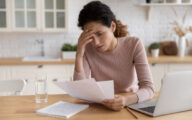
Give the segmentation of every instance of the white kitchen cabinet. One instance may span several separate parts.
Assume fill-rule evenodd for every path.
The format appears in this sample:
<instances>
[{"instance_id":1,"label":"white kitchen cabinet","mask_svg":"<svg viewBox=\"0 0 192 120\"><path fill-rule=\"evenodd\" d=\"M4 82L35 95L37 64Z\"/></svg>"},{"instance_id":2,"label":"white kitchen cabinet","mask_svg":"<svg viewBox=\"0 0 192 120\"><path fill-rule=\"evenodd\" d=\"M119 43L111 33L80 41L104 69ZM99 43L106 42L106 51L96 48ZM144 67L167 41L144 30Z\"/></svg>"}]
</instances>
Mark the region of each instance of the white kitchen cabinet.
<instances>
[{"instance_id":1,"label":"white kitchen cabinet","mask_svg":"<svg viewBox=\"0 0 192 120\"><path fill-rule=\"evenodd\" d=\"M153 80L155 89L155 91L159 91L161 86L161 83L162 79L167 71L168 71L167 68L167 64L153 64L155 65L150 64L150 68L152 73Z\"/></svg>"},{"instance_id":2,"label":"white kitchen cabinet","mask_svg":"<svg viewBox=\"0 0 192 120\"><path fill-rule=\"evenodd\" d=\"M0 31L5 31L10 32L14 31L19 32L17 31L24 32L65 32L67 29L67 0L0 0Z\"/></svg>"},{"instance_id":3,"label":"white kitchen cabinet","mask_svg":"<svg viewBox=\"0 0 192 120\"><path fill-rule=\"evenodd\" d=\"M11 78L12 80L23 79L27 81L27 83L24 89L24 90L23 94L26 95L34 94L35 92L35 74L38 70L37 66L9 66L10 70L9 72L11 73Z\"/></svg>"},{"instance_id":4,"label":"white kitchen cabinet","mask_svg":"<svg viewBox=\"0 0 192 120\"><path fill-rule=\"evenodd\" d=\"M9 12L10 7L7 0L0 0L0 31L9 31L10 27L10 23L9 25L10 21L9 23L10 15L10 10Z\"/></svg>"},{"instance_id":5,"label":"white kitchen cabinet","mask_svg":"<svg viewBox=\"0 0 192 120\"><path fill-rule=\"evenodd\" d=\"M61 94L65 93L64 91L59 88L54 84L52 83L56 81L57 82L67 81L71 81L72 79L74 67L74 65L53 65L55 66L51 65L46 65L43 67L43 71L47 73L48 79L48 94Z\"/></svg>"},{"instance_id":6,"label":"white kitchen cabinet","mask_svg":"<svg viewBox=\"0 0 192 120\"><path fill-rule=\"evenodd\" d=\"M43 65L40 69L38 65L27 65L25 66L0 66L0 75L2 76L0 80L12 80L23 79L27 81L27 86L26 84L25 88L23 92L23 95L34 95L35 93L35 75L38 73L45 72L47 75L47 80L48 94L64 94L65 92L56 86L53 82L56 81L68 81L72 80L74 65Z\"/></svg>"},{"instance_id":7,"label":"white kitchen cabinet","mask_svg":"<svg viewBox=\"0 0 192 120\"><path fill-rule=\"evenodd\" d=\"M10 70L10 68L6 66L0 66L0 80L11 80L11 73L9 72Z\"/></svg>"},{"instance_id":8,"label":"white kitchen cabinet","mask_svg":"<svg viewBox=\"0 0 192 120\"><path fill-rule=\"evenodd\" d=\"M192 64L189 63L187 64L182 63L184 64L169 63L171 64L166 63L168 64L156 64L154 65L150 64L150 68L152 73L154 83L155 91L159 91L161 86L161 83L162 79L167 72L183 71L185 71L192 70Z\"/></svg>"},{"instance_id":9,"label":"white kitchen cabinet","mask_svg":"<svg viewBox=\"0 0 192 120\"><path fill-rule=\"evenodd\" d=\"M39 0L13 0L12 3L12 10L13 20L12 22L13 26L13 30L16 31L25 31L23 30L32 31L38 31L40 26L39 25L38 23L40 19L39 20L40 15L37 11L40 9L38 5L39 5Z\"/></svg>"},{"instance_id":10,"label":"white kitchen cabinet","mask_svg":"<svg viewBox=\"0 0 192 120\"><path fill-rule=\"evenodd\" d=\"M1 0L0 3L0 28L6 28L7 26L7 22L6 24L7 18L7 8L6 1L5 0Z\"/></svg>"},{"instance_id":11,"label":"white kitchen cabinet","mask_svg":"<svg viewBox=\"0 0 192 120\"><path fill-rule=\"evenodd\" d=\"M44 31L49 31L47 32L51 31L62 32L66 31L67 25L67 18L66 20L67 14L67 0L44 0L42 10L43 10L42 12L43 18L42 22L43 20L43 27Z\"/></svg>"},{"instance_id":12,"label":"white kitchen cabinet","mask_svg":"<svg viewBox=\"0 0 192 120\"><path fill-rule=\"evenodd\" d=\"M72 64L67 64L63 65L43 65L42 67L37 65L31 65L11 66L0 66L0 80L10 80L23 79L27 80L28 83L24 90L24 95L31 95L35 93L35 73L46 72L48 77L47 83L48 85L48 94L64 94L65 92L53 84L54 81L68 81L72 80L72 78L74 70L74 65ZM154 82L155 91L159 91L160 90L162 78L164 77L165 73L169 72L178 71L188 70L192 70L192 64L170 64L166 63L168 64L150 64L150 67L152 74Z\"/></svg>"},{"instance_id":13,"label":"white kitchen cabinet","mask_svg":"<svg viewBox=\"0 0 192 120\"><path fill-rule=\"evenodd\" d=\"M192 72L192 64L168 64L168 70L169 72L173 71L171 72L176 71L186 71L191 70Z\"/></svg>"}]
</instances>

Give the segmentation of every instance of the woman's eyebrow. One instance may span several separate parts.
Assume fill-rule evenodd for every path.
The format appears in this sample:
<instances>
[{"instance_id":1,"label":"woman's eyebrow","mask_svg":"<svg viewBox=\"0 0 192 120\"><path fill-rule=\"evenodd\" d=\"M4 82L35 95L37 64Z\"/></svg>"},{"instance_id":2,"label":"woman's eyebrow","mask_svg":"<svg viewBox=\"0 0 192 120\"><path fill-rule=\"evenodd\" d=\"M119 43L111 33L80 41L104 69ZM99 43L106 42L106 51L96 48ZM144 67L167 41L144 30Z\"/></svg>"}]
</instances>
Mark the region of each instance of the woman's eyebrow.
<instances>
[{"instance_id":1,"label":"woman's eyebrow","mask_svg":"<svg viewBox=\"0 0 192 120\"><path fill-rule=\"evenodd\" d=\"M94 32L97 33L102 33L102 31L96 31L98 32Z\"/></svg>"}]
</instances>

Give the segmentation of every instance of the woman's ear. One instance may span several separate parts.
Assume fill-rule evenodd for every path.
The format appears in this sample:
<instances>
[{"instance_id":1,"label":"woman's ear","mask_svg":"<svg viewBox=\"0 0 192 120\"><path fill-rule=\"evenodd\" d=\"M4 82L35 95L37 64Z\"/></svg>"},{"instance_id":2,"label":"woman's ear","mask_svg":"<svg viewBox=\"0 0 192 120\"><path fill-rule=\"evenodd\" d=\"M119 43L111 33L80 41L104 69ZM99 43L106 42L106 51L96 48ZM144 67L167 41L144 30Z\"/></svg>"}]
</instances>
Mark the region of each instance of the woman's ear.
<instances>
[{"instance_id":1,"label":"woman's ear","mask_svg":"<svg viewBox=\"0 0 192 120\"><path fill-rule=\"evenodd\" d=\"M114 33L116 29L116 25L114 21L112 21L111 24L110 28L113 33Z\"/></svg>"}]
</instances>

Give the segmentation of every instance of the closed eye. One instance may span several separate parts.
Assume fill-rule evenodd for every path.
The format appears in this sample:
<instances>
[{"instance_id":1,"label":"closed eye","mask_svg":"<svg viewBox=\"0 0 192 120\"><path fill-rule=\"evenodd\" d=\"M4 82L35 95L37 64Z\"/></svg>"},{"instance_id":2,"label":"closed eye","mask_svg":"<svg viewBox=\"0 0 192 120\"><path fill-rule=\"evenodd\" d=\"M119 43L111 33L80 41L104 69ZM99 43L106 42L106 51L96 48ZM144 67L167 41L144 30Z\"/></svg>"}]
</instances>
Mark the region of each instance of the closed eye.
<instances>
[{"instance_id":1,"label":"closed eye","mask_svg":"<svg viewBox=\"0 0 192 120\"><path fill-rule=\"evenodd\" d=\"M96 32L98 33L94 33L98 36L102 36L104 34L100 32Z\"/></svg>"}]
</instances>

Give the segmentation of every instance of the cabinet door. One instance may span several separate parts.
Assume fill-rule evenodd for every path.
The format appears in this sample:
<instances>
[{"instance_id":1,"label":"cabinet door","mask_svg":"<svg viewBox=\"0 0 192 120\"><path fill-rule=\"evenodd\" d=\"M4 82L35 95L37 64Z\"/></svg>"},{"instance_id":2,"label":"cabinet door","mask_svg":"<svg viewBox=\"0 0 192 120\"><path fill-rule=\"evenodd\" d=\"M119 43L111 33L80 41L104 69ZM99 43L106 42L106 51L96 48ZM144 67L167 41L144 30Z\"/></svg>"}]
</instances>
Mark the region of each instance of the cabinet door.
<instances>
[{"instance_id":1,"label":"cabinet door","mask_svg":"<svg viewBox=\"0 0 192 120\"><path fill-rule=\"evenodd\" d=\"M34 65L30 66L12 66L8 67L9 69L9 74L6 75L8 76L12 76L9 78L13 80L16 79L22 79L27 80L27 84L23 92L24 95L31 95L35 93L35 76L38 72L38 74L42 72L47 74L47 82L48 94L64 94L65 92L54 84L54 82L58 82L58 81L62 82L64 81L68 81L72 80L74 65L43 65L43 66L39 68L38 66ZM4 75L6 78L5 71L5 70L1 72L0 73L2 73L2 77Z\"/></svg>"},{"instance_id":2,"label":"cabinet door","mask_svg":"<svg viewBox=\"0 0 192 120\"><path fill-rule=\"evenodd\" d=\"M192 71L192 64L169 64L168 69L169 72L180 71Z\"/></svg>"},{"instance_id":3,"label":"cabinet door","mask_svg":"<svg viewBox=\"0 0 192 120\"><path fill-rule=\"evenodd\" d=\"M67 5L65 4L67 4L67 0L42 0L44 1L43 4L43 25L44 31L57 32L62 32L66 31L67 27L67 17L66 19L67 15L66 13L67 8L66 10Z\"/></svg>"},{"instance_id":4,"label":"cabinet door","mask_svg":"<svg viewBox=\"0 0 192 120\"><path fill-rule=\"evenodd\" d=\"M0 66L0 80L11 80L11 76L10 69L8 66Z\"/></svg>"},{"instance_id":5,"label":"cabinet door","mask_svg":"<svg viewBox=\"0 0 192 120\"><path fill-rule=\"evenodd\" d=\"M155 91L159 91L161 87L161 83L162 79L167 71L167 64L156 64L154 65L150 65L151 72L152 72L153 79L155 90Z\"/></svg>"},{"instance_id":6,"label":"cabinet door","mask_svg":"<svg viewBox=\"0 0 192 120\"><path fill-rule=\"evenodd\" d=\"M37 11L39 8L38 9L39 0L12 0L14 1L13 4L13 12L12 10L14 18L13 17L14 22L13 20L13 26L14 30L18 31L22 30L21 31L25 30L26 32L26 30L31 31L36 31L40 30L37 28L39 27L38 24L39 19Z\"/></svg>"},{"instance_id":7,"label":"cabinet door","mask_svg":"<svg viewBox=\"0 0 192 120\"><path fill-rule=\"evenodd\" d=\"M9 66L11 74L11 79L14 80L19 79L26 80L27 82L27 83L24 89L23 94L24 95L34 95L35 93L35 75L38 71L38 67L34 65L30 66Z\"/></svg>"},{"instance_id":8,"label":"cabinet door","mask_svg":"<svg viewBox=\"0 0 192 120\"><path fill-rule=\"evenodd\" d=\"M9 16L8 8L9 10L8 5L8 0L0 0L0 31L7 31L9 27L9 25L8 18L9 20L8 16Z\"/></svg>"},{"instance_id":9,"label":"cabinet door","mask_svg":"<svg viewBox=\"0 0 192 120\"><path fill-rule=\"evenodd\" d=\"M71 81L72 79L74 66L72 65L53 65L55 66L51 65L46 65L43 67L43 71L47 73L48 81L47 86L48 84L48 94L64 94L65 92L54 84L54 82L58 82Z\"/></svg>"}]
</instances>

